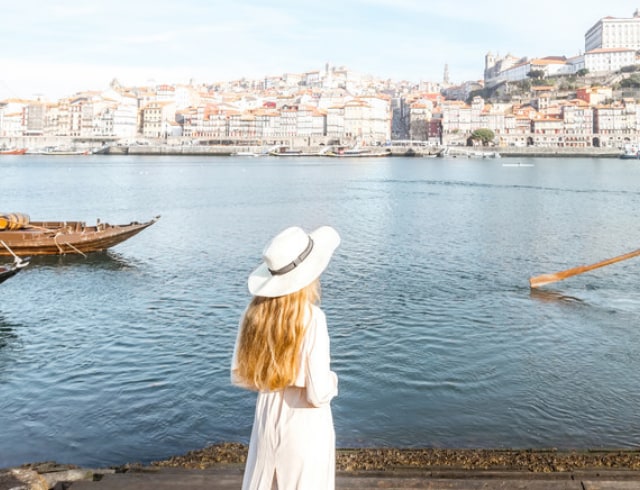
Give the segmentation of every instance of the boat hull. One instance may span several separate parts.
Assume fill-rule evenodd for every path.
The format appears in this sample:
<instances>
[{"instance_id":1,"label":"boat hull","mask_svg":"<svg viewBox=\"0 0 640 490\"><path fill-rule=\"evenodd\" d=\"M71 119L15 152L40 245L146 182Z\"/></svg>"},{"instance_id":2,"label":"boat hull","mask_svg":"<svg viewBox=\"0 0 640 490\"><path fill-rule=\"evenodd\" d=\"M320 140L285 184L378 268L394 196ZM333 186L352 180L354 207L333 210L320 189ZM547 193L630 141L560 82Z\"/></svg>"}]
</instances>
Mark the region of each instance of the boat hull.
<instances>
[{"instance_id":1,"label":"boat hull","mask_svg":"<svg viewBox=\"0 0 640 490\"><path fill-rule=\"evenodd\" d=\"M0 267L0 283L1 283L12 277L18 273L21 269L21 268L14 266L10 266L12 267Z\"/></svg>"},{"instance_id":2,"label":"boat hull","mask_svg":"<svg viewBox=\"0 0 640 490\"><path fill-rule=\"evenodd\" d=\"M27 152L27 148L17 148L19 149L0 150L0 155L23 155Z\"/></svg>"},{"instance_id":3,"label":"boat hull","mask_svg":"<svg viewBox=\"0 0 640 490\"><path fill-rule=\"evenodd\" d=\"M346 152L342 153L330 152L326 153L326 156L330 157L345 158L363 158L382 157L386 157L391 156L391 152L368 152L365 151L361 152Z\"/></svg>"},{"instance_id":4,"label":"boat hull","mask_svg":"<svg viewBox=\"0 0 640 490\"><path fill-rule=\"evenodd\" d=\"M133 222L123 225L111 225L103 222L92 226L87 226L82 222L54 222L32 221L22 229L0 231L0 239L16 254L22 256L80 254L103 251L121 243L139 233L159 220L159 216L145 223ZM10 255L10 251L5 248L0 248L0 255Z\"/></svg>"}]
</instances>

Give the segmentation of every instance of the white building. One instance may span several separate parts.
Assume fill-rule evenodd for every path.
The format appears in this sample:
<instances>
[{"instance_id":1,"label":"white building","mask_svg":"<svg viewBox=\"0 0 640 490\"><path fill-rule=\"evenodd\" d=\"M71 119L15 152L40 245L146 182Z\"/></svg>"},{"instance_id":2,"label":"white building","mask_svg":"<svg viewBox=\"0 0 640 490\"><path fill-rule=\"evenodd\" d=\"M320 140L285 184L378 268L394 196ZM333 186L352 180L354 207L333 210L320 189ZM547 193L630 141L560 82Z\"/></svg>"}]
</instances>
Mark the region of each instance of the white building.
<instances>
[{"instance_id":1,"label":"white building","mask_svg":"<svg viewBox=\"0 0 640 490\"><path fill-rule=\"evenodd\" d=\"M569 62L564 56L547 56L549 57L531 59L523 58L514 64L509 63L506 68L496 72L496 68L491 69L485 68L485 86L491 87L503 82L515 82L529 79L529 73L533 71L538 71L543 72L545 77L574 74L577 69L578 64L574 62Z\"/></svg>"},{"instance_id":2,"label":"white building","mask_svg":"<svg viewBox=\"0 0 640 490\"><path fill-rule=\"evenodd\" d=\"M627 48L636 50L640 49L640 11L636 10L631 18L622 18L606 17L601 19L585 33L585 53L596 49L621 48Z\"/></svg>"},{"instance_id":3,"label":"white building","mask_svg":"<svg viewBox=\"0 0 640 490\"><path fill-rule=\"evenodd\" d=\"M173 124L175 120L176 111L174 102L151 102L141 109L142 135L149 138L165 138L173 134Z\"/></svg>"},{"instance_id":4,"label":"white building","mask_svg":"<svg viewBox=\"0 0 640 490\"><path fill-rule=\"evenodd\" d=\"M623 67L636 64L636 50L627 48L598 48L586 52L584 56L584 67L591 73L608 73L616 71Z\"/></svg>"}]
</instances>

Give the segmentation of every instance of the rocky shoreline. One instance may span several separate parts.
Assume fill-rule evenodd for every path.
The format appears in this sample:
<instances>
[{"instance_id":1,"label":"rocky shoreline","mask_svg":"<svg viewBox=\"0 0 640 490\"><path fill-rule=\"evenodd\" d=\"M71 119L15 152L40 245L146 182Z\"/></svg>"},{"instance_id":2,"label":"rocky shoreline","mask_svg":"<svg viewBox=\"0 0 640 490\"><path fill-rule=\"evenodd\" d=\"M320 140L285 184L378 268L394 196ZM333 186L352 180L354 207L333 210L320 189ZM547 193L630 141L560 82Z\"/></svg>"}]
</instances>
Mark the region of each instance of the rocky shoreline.
<instances>
[{"instance_id":1,"label":"rocky shoreline","mask_svg":"<svg viewBox=\"0 0 640 490\"><path fill-rule=\"evenodd\" d=\"M392 448L343 448L336 451L336 471L380 471L406 469L488 470L542 472L568 472L578 470L640 470L640 450L591 450L561 451L553 449L546 450L484 449L442 449L432 448L414 449ZM223 443L188 452L184 455L172 457L164 461L153 462L150 466L194 469L205 469L224 464L244 464L247 453L247 446L237 443Z\"/></svg>"}]
</instances>

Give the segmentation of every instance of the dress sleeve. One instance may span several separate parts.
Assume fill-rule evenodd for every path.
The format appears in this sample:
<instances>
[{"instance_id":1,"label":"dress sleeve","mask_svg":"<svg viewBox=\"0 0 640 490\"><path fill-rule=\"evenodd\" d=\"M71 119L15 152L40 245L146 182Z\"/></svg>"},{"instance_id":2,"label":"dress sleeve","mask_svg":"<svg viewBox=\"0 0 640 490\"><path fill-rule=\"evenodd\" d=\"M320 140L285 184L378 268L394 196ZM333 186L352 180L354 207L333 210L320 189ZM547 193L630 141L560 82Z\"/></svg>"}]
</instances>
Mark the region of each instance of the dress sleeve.
<instances>
[{"instance_id":1,"label":"dress sleeve","mask_svg":"<svg viewBox=\"0 0 640 490\"><path fill-rule=\"evenodd\" d=\"M314 308L312 321L307 335L309 335L306 365L306 377L305 381L308 402L314 406L318 407L329 403L338 393L338 379L336 373L330 370L330 344L325 315L319 308Z\"/></svg>"},{"instance_id":2,"label":"dress sleeve","mask_svg":"<svg viewBox=\"0 0 640 490\"><path fill-rule=\"evenodd\" d=\"M244 312L241 318L237 332L236 339L233 352L230 369L230 375L231 383L238 386L245 388L249 388L237 375L238 364L237 357L237 353L239 341L242 322L244 316Z\"/></svg>"}]
</instances>

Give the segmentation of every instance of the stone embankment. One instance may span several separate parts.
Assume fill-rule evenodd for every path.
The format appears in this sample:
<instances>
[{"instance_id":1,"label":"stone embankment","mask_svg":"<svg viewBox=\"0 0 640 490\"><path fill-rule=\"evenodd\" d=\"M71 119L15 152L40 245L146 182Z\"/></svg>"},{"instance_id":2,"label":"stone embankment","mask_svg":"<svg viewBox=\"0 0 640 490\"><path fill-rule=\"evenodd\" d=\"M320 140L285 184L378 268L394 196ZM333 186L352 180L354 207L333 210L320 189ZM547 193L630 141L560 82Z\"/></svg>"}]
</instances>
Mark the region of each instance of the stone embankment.
<instances>
[{"instance_id":1,"label":"stone embankment","mask_svg":"<svg viewBox=\"0 0 640 490\"><path fill-rule=\"evenodd\" d=\"M527 147L494 147L490 148L448 147L430 146L432 147L393 147L389 148L391 156L401 156L432 157L440 155L456 158L492 158L496 156L509 157L577 157L604 158L619 158L620 150L608 148ZM188 145L181 146L167 145L135 145L131 146L111 146L104 149L103 153L110 155L193 155L226 156L244 152L264 155L268 153L269 147L243 146L210 146ZM304 147L305 153L319 153L326 147L318 146ZM362 147L369 150L380 151L381 147Z\"/></svg>"},{"instance_id":2,"label":"stone embankment","mask_svg":"<svg viewBox=\"0 0 640 490\"><path fill-rule=\"evenodd\" d=\"M83 149L96 153L108 155L157 155L178 156L182 155L227 156L239 153L264 155L276 145L201 145L189 140L179 139L166 141L142 141L130 144L126 144L117 141L96 139L79 141L69 137L0 137L0 147L14 147L27 148L34 152L40 149L57 147ZM384 147L393 156L433 157L441 153L456 158L489 158L497 154L504 157L575 157L616 158L620 156L622 150L615 148L597 148L593 147L581 148L557 147L484 147L403 145ZM283 145L302 150L305 154L326 152L331 146L324 145ZM383 147L374 146L363 148L379 152Z\"/></svg>"}]
</instances>

